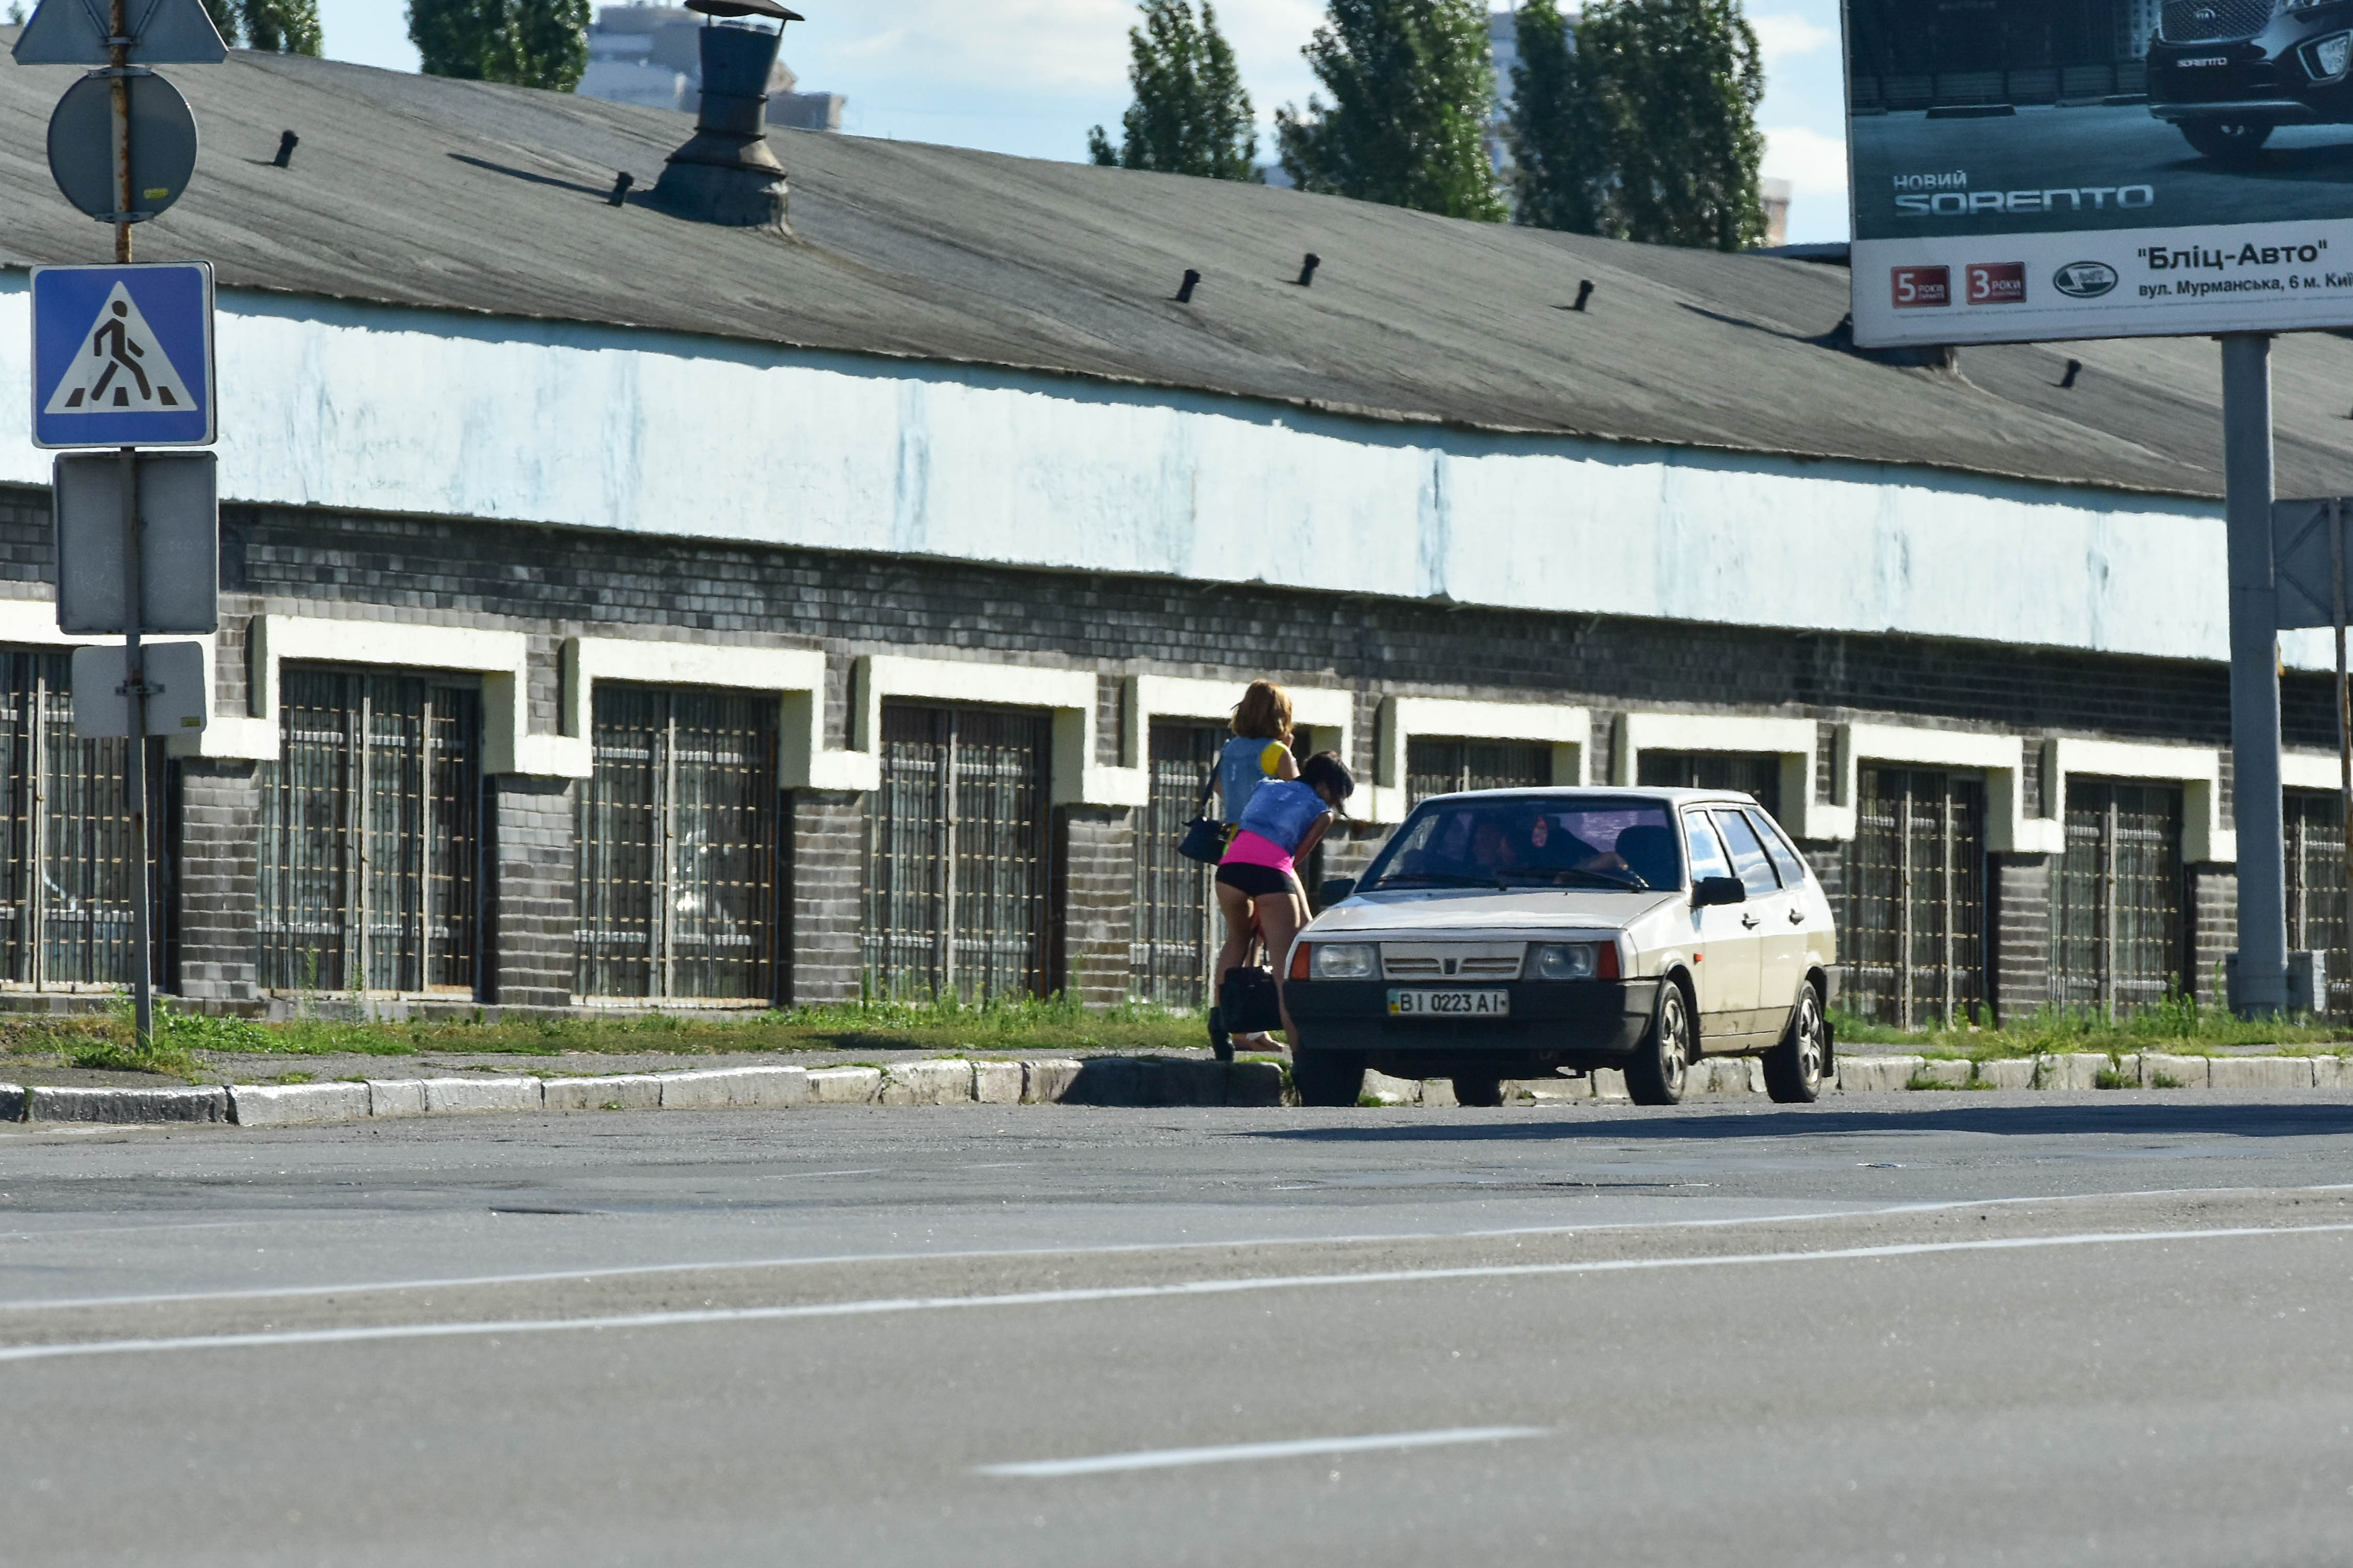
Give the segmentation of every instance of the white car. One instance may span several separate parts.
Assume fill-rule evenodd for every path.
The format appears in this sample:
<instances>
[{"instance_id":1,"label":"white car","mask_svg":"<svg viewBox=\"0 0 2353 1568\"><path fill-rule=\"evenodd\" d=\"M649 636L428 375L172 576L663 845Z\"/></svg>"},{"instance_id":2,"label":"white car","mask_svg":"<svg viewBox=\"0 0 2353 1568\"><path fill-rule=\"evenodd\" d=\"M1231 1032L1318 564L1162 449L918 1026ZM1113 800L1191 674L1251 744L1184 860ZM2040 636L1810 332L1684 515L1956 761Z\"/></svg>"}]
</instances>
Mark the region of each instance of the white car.
<instances>
[{"instance_id":1,"label":"white car","mask_svg":"<svg viewBox=\"0 0 2353 1568\"><path fill-rule=\"evenodd\" d=\"M1324 911L1304 930L1290 955L1283 994L1294 1024L1294 1081L1308 1105L1355 1105L1367 1068L1406 1078L1451 1078L1462 1104L1500 1104L1501 1080L1618 1068L1636 1102L1670 1105L1682 1099L1690 1066L1703 1055L1762 1056L1767 1091L1779 1102L1811 1102L1831 1069L1833 1045L1824 1014L1835 934L1829 900L1780 826L1748 795L1705 789L1584 788L1483 791L1431 797L1415 808L1358 880L1324 883Z\"/></svg>"}]
</instances>

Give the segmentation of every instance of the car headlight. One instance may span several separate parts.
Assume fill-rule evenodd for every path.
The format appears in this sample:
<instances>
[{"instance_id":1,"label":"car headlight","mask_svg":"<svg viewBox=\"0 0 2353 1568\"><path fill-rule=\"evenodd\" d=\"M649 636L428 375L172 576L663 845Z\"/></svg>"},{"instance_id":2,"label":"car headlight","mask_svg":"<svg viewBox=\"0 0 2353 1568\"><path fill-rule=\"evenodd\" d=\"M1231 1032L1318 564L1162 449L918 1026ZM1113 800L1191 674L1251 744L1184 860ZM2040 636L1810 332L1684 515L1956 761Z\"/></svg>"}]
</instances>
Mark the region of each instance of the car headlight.
<instances>
[{"instance_id":1,"label":"car headlight","mask_svg":"<svg viewBox=\"0 0 2353 1568\"><path fill-rule=\"evenodd\" d=\"M2308 54L2316 76L2322 79L2332 79L2345 75L2349 64L2353 64L2353 34L2338 34L2320 40L2308 47Z\"/></svg>"},{"instance_id":2,"label":"car headlight","mask_svg":"<svg viewBox=\"0 0 2353 1568\"><path fill-rule=\"evenodd\" d=\"M1526 968L1530 978L1550 981L1587 980L1594 978L1599 966L1595 943L1537 944L1530 949Z\"/></svg>"},{"instance_id":3,"label":"car headlight","mask_svg":"<svg viewBox=\"0 0 2353 1568\"><path fill-rule=\"evenodd\" d=\"M1309 973L1313 980L1359 980L1376 977L1378 967L1377 950L1373 943L1317 942L1311 945Z\"/></svg>"}]
</instances>

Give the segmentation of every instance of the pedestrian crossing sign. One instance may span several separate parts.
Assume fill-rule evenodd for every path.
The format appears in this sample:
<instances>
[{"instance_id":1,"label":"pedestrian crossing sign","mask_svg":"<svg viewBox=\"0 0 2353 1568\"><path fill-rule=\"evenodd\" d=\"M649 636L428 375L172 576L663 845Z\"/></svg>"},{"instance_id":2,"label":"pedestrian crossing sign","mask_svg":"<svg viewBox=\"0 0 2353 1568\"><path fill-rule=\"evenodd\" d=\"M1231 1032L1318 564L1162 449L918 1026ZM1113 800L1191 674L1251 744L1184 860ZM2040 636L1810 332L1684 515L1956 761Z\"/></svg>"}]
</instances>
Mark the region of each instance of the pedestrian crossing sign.
<instances>
[{"instance_id":1,"label":"pedestrian crossing sign","mask_svg":"<svg viewBox=\"0 0 2353 1568\"><path fill-rule=\"evenodd\" d=\"M208 263L37 268L33 269L33 429L37 447L208 446L216 441L213 333L213 279Z\"/></svg>"}]
</instances>

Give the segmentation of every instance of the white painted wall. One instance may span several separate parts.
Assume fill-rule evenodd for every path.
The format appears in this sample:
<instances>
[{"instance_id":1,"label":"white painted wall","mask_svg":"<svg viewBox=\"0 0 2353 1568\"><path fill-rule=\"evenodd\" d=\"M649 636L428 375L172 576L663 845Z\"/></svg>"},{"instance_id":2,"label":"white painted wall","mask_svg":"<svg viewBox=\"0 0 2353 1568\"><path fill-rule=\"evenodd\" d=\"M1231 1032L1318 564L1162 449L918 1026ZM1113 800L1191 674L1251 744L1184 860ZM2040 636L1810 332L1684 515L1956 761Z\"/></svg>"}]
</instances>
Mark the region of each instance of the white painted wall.
<instances>
[{"instance_id":1,"label":"white painted wall","mask_svg":"<svg viewBox=\"0 0 2353 1568\"><path fill-rule=\"evenodd\" d=\"M2120 495L1853 462L1783 460L1572 438L1516 438L1323 416L1243 400L609 328L533 322L225 290L218 329L224 494L241 500L507 519L628 531L1312 587L1551 611L1959 637L2219 661L2227 656L2220 504ZM0 272L0 386L27 384L27 279ZM43 482L48 463L27 441L28 403L0 400L0 479ZM2289 637L2291 663L2327 664L2326 633Z\"/></svg>"}]
</instances>

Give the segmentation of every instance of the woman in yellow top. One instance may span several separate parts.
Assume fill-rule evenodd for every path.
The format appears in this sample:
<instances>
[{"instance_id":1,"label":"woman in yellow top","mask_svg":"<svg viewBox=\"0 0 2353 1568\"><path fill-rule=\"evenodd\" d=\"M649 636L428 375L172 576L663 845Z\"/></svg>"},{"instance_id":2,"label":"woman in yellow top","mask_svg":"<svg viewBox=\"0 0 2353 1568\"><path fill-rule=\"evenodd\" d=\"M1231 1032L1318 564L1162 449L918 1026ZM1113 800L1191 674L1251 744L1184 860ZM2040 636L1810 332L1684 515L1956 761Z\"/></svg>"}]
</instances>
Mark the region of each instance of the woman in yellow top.
<instances>
[{"instance_id":1,"label":"woman in yellow top","mask_svg":"<svg viewBox=\"0 0 2353 1568\"><path fill-rule=\"evenodd\" d=\"M1292 752L1292 701L1282 686L1262 680L1251 683L1230 720L1233 737L1222 746L1217 763L1217 783L1221 818L1229 827L1228 838L1258 786L1268 779L1290 780L1298 777L1298 766Z\"/></svg>"}]
</instances>

